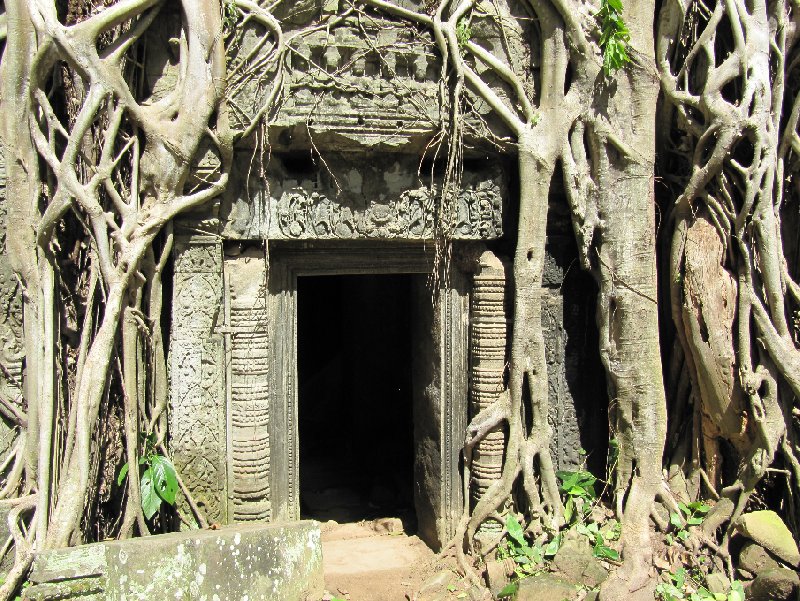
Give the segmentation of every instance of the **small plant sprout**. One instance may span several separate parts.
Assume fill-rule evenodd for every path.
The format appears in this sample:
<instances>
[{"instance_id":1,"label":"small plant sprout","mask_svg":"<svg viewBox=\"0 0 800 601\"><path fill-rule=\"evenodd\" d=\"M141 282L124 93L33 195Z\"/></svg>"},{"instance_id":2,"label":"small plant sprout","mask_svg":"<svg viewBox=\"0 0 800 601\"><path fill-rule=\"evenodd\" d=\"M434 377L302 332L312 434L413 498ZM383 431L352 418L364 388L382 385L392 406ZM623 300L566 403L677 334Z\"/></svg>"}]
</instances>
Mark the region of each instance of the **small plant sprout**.
<instances>
[{"instance_id":1,"label":"small plant sprout","mask_svg":"<svg viewBox=\"0 0 800 601\"><path fill-rule=\"evenodd\" d=\"M684 543L690 536L688 527L699 526L711 508L709 505L698 501L689 503L678 503L680 513L673 511L670 515L670 523L676 530L676 535L667 534L666 540L671 545L674 541L675 536Z\"/></svg>"},{"instance_id":2,"label":"small plant sprout","mask_svg":"<svg viewBox=\"0 0 800 601\"><path fill-rule=\"evenodd\" d=\"M144 451L138 462L144 469L141 475L140 485L141 495L141 505L145 518L150 519L160 510L162 502L166 502L171 506L175 504L178 487L177 473L173 465L168 458L158 453L155 449L155 439L152 434L146 438ZM130 464L126 462L121 469L116 482L121 486L129 471Z\"/></svg>"}]
</instances>

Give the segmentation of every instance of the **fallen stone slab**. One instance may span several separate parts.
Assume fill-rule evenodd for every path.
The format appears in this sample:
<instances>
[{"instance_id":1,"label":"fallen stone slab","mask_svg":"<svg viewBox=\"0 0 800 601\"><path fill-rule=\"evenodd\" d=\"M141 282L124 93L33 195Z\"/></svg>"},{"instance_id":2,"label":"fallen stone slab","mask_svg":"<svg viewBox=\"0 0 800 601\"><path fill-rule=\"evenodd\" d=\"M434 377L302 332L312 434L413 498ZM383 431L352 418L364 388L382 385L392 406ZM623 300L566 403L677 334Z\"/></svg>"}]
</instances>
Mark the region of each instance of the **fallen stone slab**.
<instances>
[{"instance_id":1,"label":"fallen stone slab","mask_svg":"<svg viewBox=\"0 0 800 601\"><path fill-rule=\"evenodd\" d=\"M81 601L151 601L155 600L200 601L315 601L321 598L324 591L322 555L318 522L301 521L283 524L238 524L215 530L198 530L151 536L122 541L111 541L43 552L36 557L30 577L31 586L24 591L23 601L49 601L77 599Z\"/></svg>"}]
</instances>

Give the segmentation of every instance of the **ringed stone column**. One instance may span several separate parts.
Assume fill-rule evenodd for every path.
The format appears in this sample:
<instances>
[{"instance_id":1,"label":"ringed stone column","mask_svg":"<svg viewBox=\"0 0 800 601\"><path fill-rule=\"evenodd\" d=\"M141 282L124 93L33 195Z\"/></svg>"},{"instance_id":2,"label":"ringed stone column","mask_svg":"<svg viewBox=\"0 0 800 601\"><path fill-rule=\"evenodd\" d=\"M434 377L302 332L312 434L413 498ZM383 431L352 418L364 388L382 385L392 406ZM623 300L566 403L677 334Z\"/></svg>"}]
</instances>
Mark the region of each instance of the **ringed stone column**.
<instances>
[{"instance_id":1,"label":"ringed stone column","mask_svg":"<svg viewBox=\"0 0 800 601\"><path fill-rule=\"evenodd\" d=\"M509 322L506 299L506 270L504 265L494 253L487 250L481 254L474 277L471 305L470 399L470 417L474 416L497 401L505 386L506 351ZM499 426L487 434L473 449L471 480L471 503L473 508L492 483L500 479L502 471L506 438L504 426ZM489 521L482 526L482 530L495 529L495 522ZM497 531L502 527L496 523Z\"/></svg>"}]
</instances>

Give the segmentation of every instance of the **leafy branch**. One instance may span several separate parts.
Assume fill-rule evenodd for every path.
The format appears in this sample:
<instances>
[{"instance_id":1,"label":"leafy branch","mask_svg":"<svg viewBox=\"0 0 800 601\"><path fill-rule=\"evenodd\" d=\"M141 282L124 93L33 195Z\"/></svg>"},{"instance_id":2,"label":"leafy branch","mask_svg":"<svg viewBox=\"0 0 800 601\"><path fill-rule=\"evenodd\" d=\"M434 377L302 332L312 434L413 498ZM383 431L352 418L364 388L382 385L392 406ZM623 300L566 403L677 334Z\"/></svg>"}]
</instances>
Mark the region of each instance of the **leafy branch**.
<instances>
[{"instance_id":1,"label":"leafy branch","mask_svg":"<svg viewBox=\"0 0 800 601\"><path fill-rule=\"evenodd\" d=\"M602 0L601 8L597 15L601 22L601 28L600 47L603 52L603 70L608 77L631 61L629 51L630 33L622 17L623 5L621 0Z\"/></svg>"}]
</instances>

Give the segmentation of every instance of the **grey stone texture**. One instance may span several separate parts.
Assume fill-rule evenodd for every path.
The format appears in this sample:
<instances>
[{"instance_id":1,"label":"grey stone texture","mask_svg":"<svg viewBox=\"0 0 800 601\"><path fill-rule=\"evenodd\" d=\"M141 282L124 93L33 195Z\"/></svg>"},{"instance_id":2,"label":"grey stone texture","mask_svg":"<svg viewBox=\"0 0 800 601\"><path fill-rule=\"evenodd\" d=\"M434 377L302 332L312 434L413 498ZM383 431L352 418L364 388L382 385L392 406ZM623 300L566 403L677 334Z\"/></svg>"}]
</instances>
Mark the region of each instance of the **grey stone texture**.
<instances>
[{"instance_id":1,"label":"grey stone texture","mask_svg":"<svg viewBox=\"0 0 800 601\"><path fill-rule=\"evenodd\" d=\"M746 590L746 599L749 601L794 601L800 586L800 578L795 571L785 568L780 568L765 571L758 575Z\"/></svg>"},{"instance_id":2,"label":"grey stone texture","mask_svg":"<svg viewBox=\"0 0 800 601\"><path fill-rule=\"evenodd\" d=\"M741 516L735 526L744 535L763 547L775 556L793 567L800 565L800 552L791 532L776 512L768 510L762 510L745 514Z\"/></svg>"},{"instance_id":3,"label":"grey stone texture","mask_svg":"<svg viewBox=\"0 0 800 601\"><path fill-rule=\"evenodd\" d=\"M744 545L739 554L739 558L738 567L755 575L767 570L775 569L781 566L763 547L755 543L749 542Z\"/></svg>"},{"instance_id":4,"label":"grey stone texture","mask_svg":"<svg viewBox=\"0 0 800 601\"><path fill-rule=\"evenodd\" d=\"M553 574L547 573L543 573L520 581L519 588L516 597L516 601L572 601L578 598L581 591L578 587Z\"/></svg>"},{"instance_id":5,"label":"grey stone texture","mask_svg":"<svg viewBox=\"0 0 800 601\"><path fill-rule=\"evenodd\" d=\"M553 559L553 568L556 573L564 577L566 581L576 585L591 588L598 586L608 577L608 573L598 559L594 557L592 548L585 537L581 536L580 538L573 538L566 540Z\"/></svg>"},{"instance_id":6,"label":"grey stone texture","mask_svg":"<svg viewBox=\"0 0 800 601\"><path fill-rule=\"evenodd\" d=\"M603 474L608 433L603 425L608 423L607 411L608 403L604 374L597 354L598 342L594 310L596 287L590 276L581 270L565 200L556 195L550 202L543 283L542 323L548 369L549 424L553 432L550 449L558 470L575 470L583 467L585 462L596 472ZM581 448L590 453L588 457L580 453Z\"/></svg>"},{"instance_id":7,"label":"grey stone texture","mask_svg":"<svg viewBox=\"0 0 800 601\"><path fill-rule=\"evenodd\" d=\"M215 233L216 222L212 219L188 222L185 230L178 226L176 232L169 367L171 384L169 420L170 432L170 446L175 464L186 485L211 522L224 523L230 520L226 500L228 495L227 476L227 445L225 397L225 352L222 333L218 330L222 320L223 298L222 245Z\"/></svg>"},{"instance_id":8,"label":"grey stone texture","mask_svg":"<svg viewBox=\"0 0 800 601\"><path fill-rule=\"evenodd\" d=\"M32 585L24 590L23 599L27 601L54 601L64 599L80 599L88 601L149 601L170 599L190 601L303 601L320 599L324 589L319 525L315 522L304 521L287 524L252 524L227 527L217 530L193 531L145 537L131 540L98 543L60 550L45 551L37 556L30 577Z\"/></svg>"}]
</instances>

